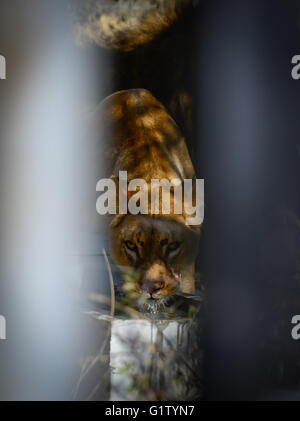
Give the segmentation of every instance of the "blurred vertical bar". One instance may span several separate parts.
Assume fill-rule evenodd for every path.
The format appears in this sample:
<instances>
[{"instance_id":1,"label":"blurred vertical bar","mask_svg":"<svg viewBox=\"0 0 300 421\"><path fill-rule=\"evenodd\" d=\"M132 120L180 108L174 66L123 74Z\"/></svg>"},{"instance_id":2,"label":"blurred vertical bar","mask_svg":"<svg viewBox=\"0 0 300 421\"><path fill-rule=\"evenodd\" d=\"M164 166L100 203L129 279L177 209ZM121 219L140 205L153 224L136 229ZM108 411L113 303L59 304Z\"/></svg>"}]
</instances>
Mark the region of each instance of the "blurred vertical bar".
<instances>
[{"instance_id":1,"label":"blurred vertical bar","mask_svg":"<svg viewBox=\"0 0 300 421\"><path fill-rule=\"evenodd\" d=\"M298 197L299 181L296 169L299 165L296 150L299 128L298 119L296 115L295 87L290 77L290 61L296 41L296 34L289 18L289 9L284 1L230 1L213 1L206 5L206 16L204 20L201 74L202 78L201 91L202 99L200 119L203 123L202 140L202 162L204 170L206 202L204 234L204 256L208 301L208 321L206 330L205 389L205 399L237 400L258 398L260 390L268 384L268 370L269 358L264 355L262 344L269 333L270 325L277 315L271 308L276 269L272 272L271 267L287 259L284 244L276 241L277 249L269 248L273 259L266 261L262 251L266 239L276 228L278 210L293 208ZM280 346L285 346L289 333L287 329L286 336L281 338ZM288 277L283 277L282 281L288 282Z\"/></svg>"},{"instance_id":2,"label":"blurred vertical bar","mask_svg":"<svg viewBox=\"0 0 300 421\"><path fill-rule=\"evenodd\" d=\"M88 145L82 143L82 134L80 107L101 82L101 71L93 68L75 45L72 32L72 15L69 5L77 3L65 0L41 1L33 0L26 2L2 0L0 7L0 52L7 57L7 80L0 81L1 163L1 246L0 311L7 318L7 341L0 342L0 399L20 400L53 400L71 399L76 374L76 366L79 346L83 340L78 327L78 307L74 277L74 264L70 252L79 251L82 241L80 221L86 217L87 202L86 181L90 181L89 172L90 167ZM96 196L94 179L92 184L88 185L88 197Z\"/></svg>"}]
</instances>

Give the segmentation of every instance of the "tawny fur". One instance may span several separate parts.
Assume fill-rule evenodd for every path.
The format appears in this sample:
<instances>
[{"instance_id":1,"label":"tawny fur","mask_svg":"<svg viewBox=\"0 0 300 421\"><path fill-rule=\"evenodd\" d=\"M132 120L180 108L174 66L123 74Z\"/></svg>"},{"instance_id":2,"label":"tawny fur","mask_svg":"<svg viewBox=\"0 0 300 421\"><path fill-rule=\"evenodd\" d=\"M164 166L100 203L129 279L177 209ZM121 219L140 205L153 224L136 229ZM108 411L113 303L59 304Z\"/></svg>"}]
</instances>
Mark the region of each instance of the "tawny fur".
<instances>
[{"instance_id":1,"label":"tawny fur","mask_svg":"<svg viewBox=\"0 0 300 421\"><path fill-rule=\"evenodd\" d=\"M101 130L101 143L106 151L106 156L101 163L106 166L107 176L111 176L116 182L118 192L118 177L119 171L128 171L128 181L138 178L143 178L148 184L153 179L195 179L195 171L184 140L176 124L162 105L148 91L141 89L117 92L103 100L94 117L100 122ZM122 270L133 269L134 286L130 290L138 294L142 292L145 285L150 285L152 289L157 290L154 298L163 299L175 293L180 289L187 293L193 293L195 286L194 266L197 253L199 230L199 226L187 226L184 211L180 214L174 214L171 206L171 215L152 214L149 207L149 215L117 215L112 217L109 231L110 249L113 260ZM175 243L181 244L177 251L173 253L168 253L168 246ZM136 245L136 251L132 252L126 248L126 240Z\"/></svg>"}]
</instances>

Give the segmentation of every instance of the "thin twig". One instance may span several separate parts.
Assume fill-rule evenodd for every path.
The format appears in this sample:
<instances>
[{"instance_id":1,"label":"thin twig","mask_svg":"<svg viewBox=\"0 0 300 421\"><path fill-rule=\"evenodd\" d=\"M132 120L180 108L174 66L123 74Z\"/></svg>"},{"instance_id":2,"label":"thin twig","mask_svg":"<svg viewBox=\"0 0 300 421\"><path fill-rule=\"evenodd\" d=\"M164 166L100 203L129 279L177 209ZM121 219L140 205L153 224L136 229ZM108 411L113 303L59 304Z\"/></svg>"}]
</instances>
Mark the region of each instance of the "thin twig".
<instances>
[{"instance_id":1,"label":"thin twig","mask_svg":"<svg viewBox=\"0 0 300 421\"><path fill-rule=\"evenodd\" d=\"M75 400L78 394L80 386L83 380L90 371L95 365L98 361L102 361L100 359L102 354L103 354L105 347L107 344L108 340L110 337L110 329L107 328L104 340L102 344L99 352L88 364L81 368L81 370L79 378L75 387L75 389L73 395L73 399Z\"/></svg>"},{"instance_id":2,"label":"thin twig","mask_svg":"<svg viewBox=\"0 0 300 421\"><path fill-rule=\"evenodd\" d=\"M135 319L142 319L149 320L139 312L135 310L130 307L123 304L117 301L115 303L115 308L125 313ZM98 302L98 303L110 305L111 304L111 300L107 297L101 294L97 294L93 293L88 295L88 297L91 301Z\"/></svg>"},{"instance_id":3,"label":"thin twig","mask_svg":"<svg viewBox=\"0 0 300 421\"><path fill-rule=\"evenodd\" d=\"M104 248L102 249L109 276L110 285L111 295L111 317L114 317L115 311L115 295L114 282L111 268L106 252Z\"/></svg>"}]
</instances>

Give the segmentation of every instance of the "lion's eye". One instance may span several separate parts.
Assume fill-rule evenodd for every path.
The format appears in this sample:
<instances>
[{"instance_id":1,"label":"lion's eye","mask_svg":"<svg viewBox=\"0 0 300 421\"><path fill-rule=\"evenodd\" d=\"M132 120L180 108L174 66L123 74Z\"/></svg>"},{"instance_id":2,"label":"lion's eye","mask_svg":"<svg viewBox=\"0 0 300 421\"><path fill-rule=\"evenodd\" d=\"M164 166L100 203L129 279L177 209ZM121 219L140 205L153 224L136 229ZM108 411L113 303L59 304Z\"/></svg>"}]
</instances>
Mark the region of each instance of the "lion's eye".
<instances>
[{"instance_id":1,"label":"lion's eye","mask_svg":"<svg viewBox=\"0 0 300 421\"><path fill-rule=\"evenodd\" d=\"M132 251L136 251L137 249L137 248L136 244L131 241L127 240L126 242L125 240L125 244L128 249Z\"/></svg>"},{"instance_id":2,"label":"lion's eye","mask_svg":"<svg viewBox=\"0 0 300 421\"><path fill-rule=\"evenodd\" d=\"M170 243L168 246L168 249L167 249L169 252L177 250L180 247L181 243L179 242L172 242L174 243Z\"/></svg>"}]
</instances>

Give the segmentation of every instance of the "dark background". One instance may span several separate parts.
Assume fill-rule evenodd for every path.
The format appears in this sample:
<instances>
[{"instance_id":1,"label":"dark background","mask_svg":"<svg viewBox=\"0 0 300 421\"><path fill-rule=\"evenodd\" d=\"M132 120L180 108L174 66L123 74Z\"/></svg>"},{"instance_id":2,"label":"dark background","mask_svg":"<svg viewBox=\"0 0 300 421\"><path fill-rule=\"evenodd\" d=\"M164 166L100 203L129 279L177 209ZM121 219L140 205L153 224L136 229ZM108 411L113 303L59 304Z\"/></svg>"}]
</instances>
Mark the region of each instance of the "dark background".
<instances>
[{"instance_id":1,"label":"dark background","mask_svg":"<svg viewBox=\"0 0 300 421\"><path fill-rule=\"evenodd\" d=\"M276 399L299 398L299 343L291 339L291 317L299 312L300 297L299 292L299 228L295 220L299 215L299 155L298 151L300 123L299 116L300 86L290 76L291 58L299 49L299 2L265 1L218 1L206 7L203 64L201 71L201 114L202 156L201 161L205 179L206 209L203 258L208 300L207 304L208 318L206 333L206 399Z\"/></svg>"}]
</instances>

